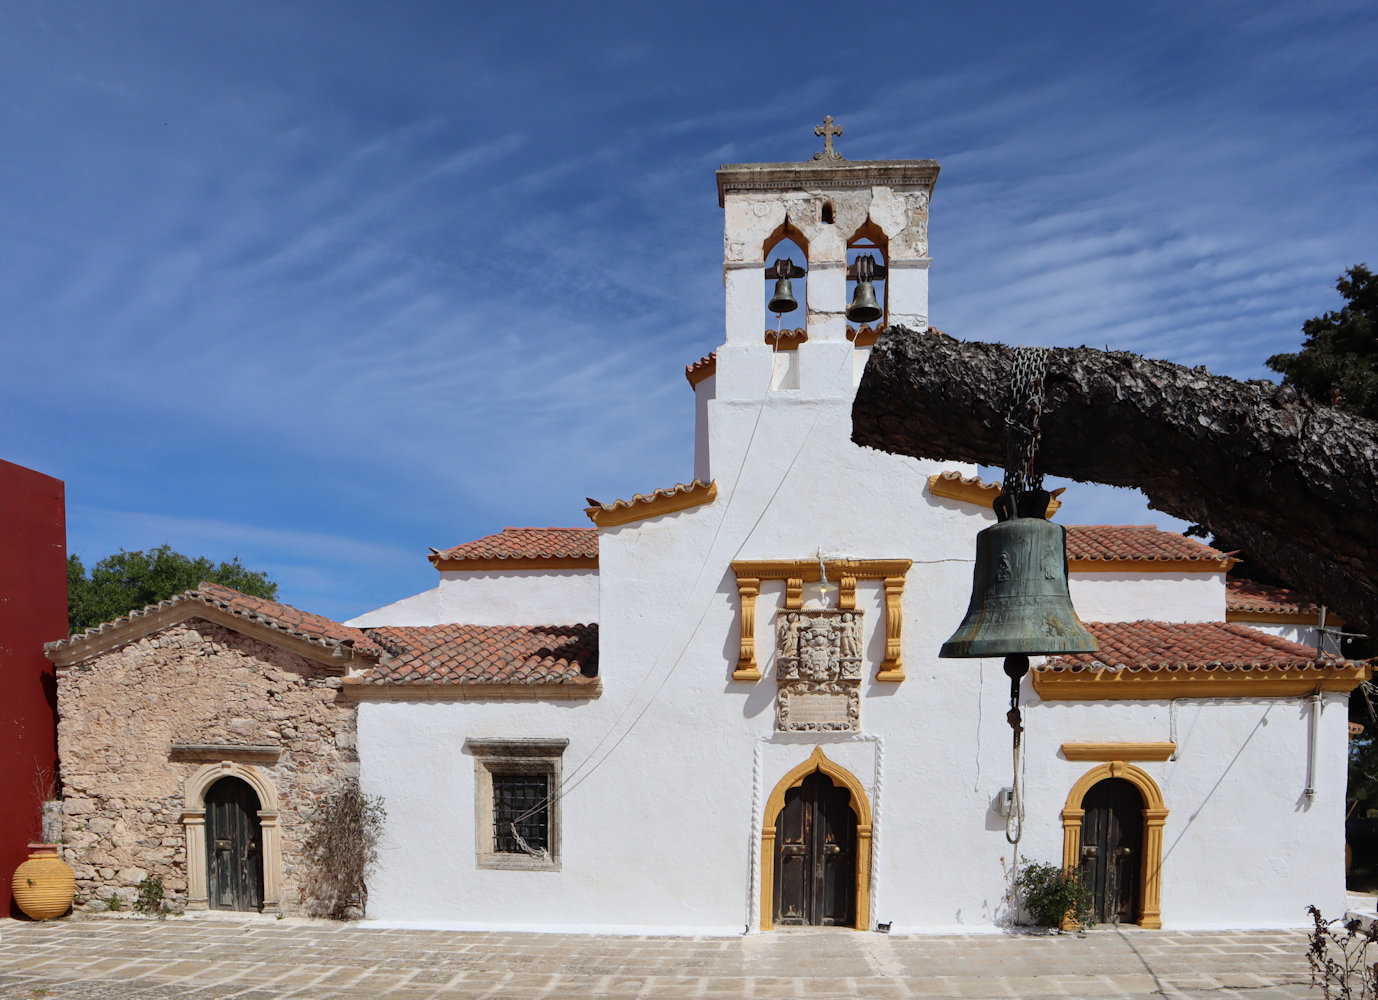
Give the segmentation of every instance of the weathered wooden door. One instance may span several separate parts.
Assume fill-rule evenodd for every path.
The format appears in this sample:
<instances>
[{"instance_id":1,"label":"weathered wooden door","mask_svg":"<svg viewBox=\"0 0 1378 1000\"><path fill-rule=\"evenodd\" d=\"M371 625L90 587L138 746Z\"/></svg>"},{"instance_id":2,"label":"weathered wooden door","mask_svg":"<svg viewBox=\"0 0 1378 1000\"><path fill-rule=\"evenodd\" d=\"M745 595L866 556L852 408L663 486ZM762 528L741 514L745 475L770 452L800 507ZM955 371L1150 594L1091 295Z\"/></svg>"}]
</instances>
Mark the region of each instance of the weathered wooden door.
<instances>
[{"instance_id":1,"label":"weathered wooden door","mask_svg":"<svg viewBox=\"0 0 1378 1000\"><path fill-rule=\"evenodd\" d=\"M786 793L784 806L777 819L774 900L774 922L778 925L853 925L855 917L857 818L851 806L848 789L835 786L827 776L817 771Z\"/></svg>"},{"instance_id":2,"label":"weathered wooden door","mask_svg":"<svg viewBox=\"0 0 1378 1000\"><path fill-rule=\"evenodd\" d=\"M1143 801L1139 792L1131 782L1120 778L1109 778L1099 782L1088 791L1083 800L1084 815L1082 829L1081 869L1093 893L1093 911L1096 920L1103 923L1134 922L1138 917L1142 858L1143 820Z\"/></svg>"},{"instance_id":3,"label":"weathered wooden door","mask_svg":"<svg viewBox=\"0 0 1378 1000\"><path fill-rule=\"evenodd\" d=\"M263 902L262 830L258 814L260 805L257 795L247 783L235 777L225 777L216 782L206 793L206 839L208 904L211 909L249 911L261 911Z\"/></svg>"}]
</instances>

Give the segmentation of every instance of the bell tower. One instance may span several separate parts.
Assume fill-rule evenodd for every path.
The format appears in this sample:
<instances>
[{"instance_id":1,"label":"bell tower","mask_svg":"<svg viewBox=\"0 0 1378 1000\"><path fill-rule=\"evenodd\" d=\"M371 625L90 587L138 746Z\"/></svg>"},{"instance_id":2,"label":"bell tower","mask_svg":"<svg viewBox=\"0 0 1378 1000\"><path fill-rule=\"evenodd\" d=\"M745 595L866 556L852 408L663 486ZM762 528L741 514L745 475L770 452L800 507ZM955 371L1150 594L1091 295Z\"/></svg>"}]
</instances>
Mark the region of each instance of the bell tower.
<instances>
[{"instance_id":1,"label":"bell tower","mask_svg":"<svg viewBox=\"0 0 1378 1000\"><path fill-rule=\"evenodd\" d=\"M935 160L848 161L832 145L842 130L829 117L814 131L824 138L824 148L808 161L723 165L717 172L719 202L724 211L725 345L780 346L765 306L768 294L766 270L772 248L786 237L804 251L804 283L807 289L802 337L793 337L801 351L812 345L852 343L868 347L876 329L887 324L923 328L928 324L928 209L939 166ZM862 294L849 295L849 283L855 288L873 265L884 290L877 302L880 316L857 305ZM860 321L848 324L849 307ZM874 284L860 292L872 293Z\"/></svg>"},{"instance_id":2,"label":"bell tower","mask_svg":"<svg viewBox=\"0 0 1378 1000\"><path fill-rule=\"evenodd\" d=\"M855 388L879 329L893 324L922 330L928 326L929 203L940 168L935 160L848 161L833 145L842 130L829 116L814 132L823 139L823 149L804 162L725 164L716 172L720 206L724 209L725 341L717 350L714 382L700 396L700 417L734 406L828 405L849 412ZM695 473L705 477L711 449L715 475L723 474L719 460L736 450L719 430L700 435ZM793 245L803 256L786 262L776 248Z\"/></svg>"}]
</instances>

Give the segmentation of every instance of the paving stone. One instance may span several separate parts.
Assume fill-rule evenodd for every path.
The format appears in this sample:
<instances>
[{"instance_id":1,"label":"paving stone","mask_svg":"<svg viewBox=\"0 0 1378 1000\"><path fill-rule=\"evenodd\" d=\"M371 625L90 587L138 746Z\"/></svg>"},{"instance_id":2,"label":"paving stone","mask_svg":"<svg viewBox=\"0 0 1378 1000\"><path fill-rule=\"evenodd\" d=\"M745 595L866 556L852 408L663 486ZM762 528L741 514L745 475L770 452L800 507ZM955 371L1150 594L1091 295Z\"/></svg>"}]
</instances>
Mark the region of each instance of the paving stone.
<instances>
[{"instance_id":1,"label":"paving stone","mask_svg":"<svg viewBox=\"0 0 1378 1000\"><path fill-rule=\"evenodd\" d=\"M364 997L392 1000L563 1000L567 998L702 998L708 1000L859 997L900 1000L912 997L1045 998L1081 997L1310 1000L1305 932L1157 932L1118 927L1077 935L986 935L914 937L809 929L739 938L682 938L384 930L359 926L264 920L255 915L244 918L193 918L164 922L94 917L41 925L0 920L0 996L85 1000L319 1000Z\"/></svg>"}]
</instances>

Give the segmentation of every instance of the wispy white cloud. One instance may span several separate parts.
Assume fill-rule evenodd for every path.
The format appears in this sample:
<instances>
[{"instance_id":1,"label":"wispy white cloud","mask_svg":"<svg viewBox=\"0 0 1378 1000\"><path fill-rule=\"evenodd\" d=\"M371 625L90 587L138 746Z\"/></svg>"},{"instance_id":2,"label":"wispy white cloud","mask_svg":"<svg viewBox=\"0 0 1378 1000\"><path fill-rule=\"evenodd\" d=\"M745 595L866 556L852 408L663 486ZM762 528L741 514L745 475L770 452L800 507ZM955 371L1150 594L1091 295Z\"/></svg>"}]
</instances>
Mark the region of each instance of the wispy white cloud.
<instances>
[{"instance_id":1,"label":"wispy white cloud","mask_svg":"<svg viewBox=\"0 0 1378 1000\"><path fill-rule=\"evenodd\" d=\"M409 555L519 522L579 524L583 496L619 497L688 478L693 404L682 367L721 342L720 225L712 173L718 162L807 158L817 146L811 126L831 112L847 129L838 145L850 157L937 157L943 165L931 219L933 321L960 338L1120 347L1254 377L1267 355L1296 346L1301 320L1335 305L1334 275L1372 252L1378 213L1369 192L1376 139L1360 118L1377 94L1369 61L1378 30L1368 4L1105 7L1070 14L1009 4L998 19L966 8L885 14L886 30L832 39L826 60L791 59L781 53L821 51L815 17L770 19L769 47L747 30L725 34L710 10L676 8L655 24L554 8L540 21L502 10L360 11L323 29L318 9L250 4L247 14L134 5L117 15L94 4L29 22L0 44L0 95L0 123L8 127L0 183L20 194L0 208L0 302L14 382L0 406L13 457L67 479L74 547L94 553L164 541L221 552L238 543L278 568L287 600L352 613L427 586L429 566ZM359 577L355 566L396 567Z\"/></svg>"}]
</instances>

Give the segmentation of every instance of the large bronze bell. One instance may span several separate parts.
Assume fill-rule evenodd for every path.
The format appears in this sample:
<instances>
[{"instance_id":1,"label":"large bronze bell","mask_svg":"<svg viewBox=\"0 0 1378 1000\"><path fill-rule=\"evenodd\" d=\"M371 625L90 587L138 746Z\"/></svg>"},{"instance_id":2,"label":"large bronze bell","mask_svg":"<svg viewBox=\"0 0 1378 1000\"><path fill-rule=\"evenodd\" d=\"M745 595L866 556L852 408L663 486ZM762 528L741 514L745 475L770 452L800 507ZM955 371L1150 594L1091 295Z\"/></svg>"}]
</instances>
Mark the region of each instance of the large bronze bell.
<instances>
[{"instance_id":1,"label":"large bronze bell","mask_svg":"<svg viewBox=\"0 0 1378 1000\"><path fill-rule=\"evenodd\" d=\"M1094 652L1100 648L1096 639L1083 627L1073 607L1068 588L1064 527L1044 520L1050 493L1037 489L1020 495L1016 511L1005 493L996 498L995 507L999 522L978 532L972 595L964 621L940 649L940 657L973 657Z\"/></svg>"},{"instance_id":2,"label":"large bronze bell","mask_svg":"<svg viewBox=\"0 0 1378 1000\"><path fill-rule=\"evenodd\" d=\"M793 311L798 307L798 303L794 296L792 289L792 283L790 277L779 277L776 282L774 293L768 305L768 309L773 313L781 314Z\"/></svg>"}]
</instances>

